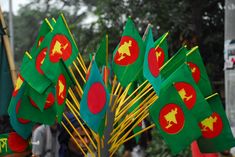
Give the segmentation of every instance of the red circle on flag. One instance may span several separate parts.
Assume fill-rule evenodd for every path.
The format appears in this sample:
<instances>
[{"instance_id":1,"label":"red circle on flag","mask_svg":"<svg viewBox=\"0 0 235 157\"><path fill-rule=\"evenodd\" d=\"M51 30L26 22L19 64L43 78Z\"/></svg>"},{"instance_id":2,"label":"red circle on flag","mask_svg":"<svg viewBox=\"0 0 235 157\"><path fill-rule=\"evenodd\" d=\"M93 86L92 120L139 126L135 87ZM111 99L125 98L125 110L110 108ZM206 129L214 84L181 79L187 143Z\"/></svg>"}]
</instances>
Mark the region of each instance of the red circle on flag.
<instances>
[{"instance_id":1,"label":"red circle on flag","mask_svg":"<svg viewBox=\"0 0 235 157\"><path fill-rule=\"evenodd\" d=\"M159 65L155 50L156 49L152 48L149 50L148 57L148 66L151 73L154 77L157 77L159 74L159 68L158 63Z\"/></svg>"},{"instance_id":2,"label":"red circle on flag","mask_svg":"<svg viewBox=\"0 0 235 157\"><path fill-rule=\"evenodd\" d=\"M58 105L62 105L64 102L66 98L66 91L67 89L66 80L63 74L59 74L61 75L58 77L58 80L56 86L56 94Z\"/></svg>"},{"instance_id":3,"label":"red circle on flag","mask_svg":"<svg viewBox=\"0 0 235 157\"><path fill-rule=\"evenodd\" d=\"M17 118L18 122L22 124L26 124L30 122L30 120L28 120L21 118ZM16 106L15 110L16 108L16 114L18 114L21 103L21 99L17 102Z\"/></svg>"},{"instance_id":4,"label":"red circle on flag","mask_svg":"<svg viewBox=\"0 0 235 157\"><path fill-rule=\"evenodd\" d=\"M37 47L39 47L43 40L44 40L44 36L41 36L38 41Z\"/></svg>"},{"instance_id":5,"label":"red circle on flag","mask_svg":"<svg viewBox=\"0 0 235 157\"><path fill-rule=\"evenodd\" d=\"M174 104L167 104L161 109L159 117L159 123L163 131L164 131L169 134L176 134L181 131L184 126L185 118L184 119L184 114L182 110L178 105Z\"/></svg>"},{"instance_id":6,"label":"red circle on flag","mask_svg":"<svg viewBox=\"0 0 235 157\"><path fill-rule=\"evenodd\" d=\"M101 83L97 82L95 83L93 83L90 88L88 92L87 99L88 109L89 107L90 112L94 114L99 114L97 113L101 112L104 107L106 103L106 91L104 87Z\"/></svg>"},{"instance_id":7,"label":"red circle on flag","mask_svg":"<svg viewBox=\"0 0 235 157\"><path fill-rule=\"evenodd\" d=\"M140 49L139 51L139 49L138 42L137 44L136 40L129 36L123 36L120 41L119 46L114 57L114 62L119 65L124 66L126 66L133 63L138 59Z\"/></svg>"},{"instance_id":8,"label":"red circle on flag","mask_svg":"<svg viewBox=\"0 0 235 157\"><path fill-rule=\"evenodd\" d=\"M50 45L49 57L51 62L58 62L60 59L61 57L64 61L66 60L71 56L72 52L72 47L70 42L67 38L66 36L57 34L53 37L51 44Z\"/></svg>"},{"instance_id":9,"label":"red circle on flag","mask_svg":"<svg viewBox=\"0 0 235 157\"><path fill-rule=\"evenodd\" d=\"M174 85L178 92L180 96L186 105L188 109L192 109L194 106L196 102L197 95L195 90L190 84L183 82L178 82L174 84Z\"/></svg>"},{"instance_id":10,"label":"red circle on flag","mask_svg":"<svg viewBox=\"0 0 235 157\"><path fill-rule=\"evenodd\" d=\"M157 47L156 51L155 49L156 58L157 56L158 67L161 68L164 63L165 58L165 54L163 49L161 47Z\"/></svg>"},{"instance_id":11,"label":"red circle on flag","mask_svg":"<svg viewBox=\"0 0 235 157\"><path fill-rule=\"evenodd\" d=\"M27 140L25 140L15 132L11 132L10 134L9 132L8 139L8 144L10 148L13 152L19 153L25 151L29 145L29 144Z\"/></svg>"},{"instance_id":12,"label":"red circle on flag","mask_svg":"<svg viewBox=\"0 0 235 157\"><path fill-rule=\"evenodd\" d=\"M201 122L199 124L200 127L202 132L202 136L209 139L217 137L221 132L223 128L223 123L221 118L219 114L215 112L213 112L213 113L210 117L205 119Z\"/></svg>"},{"instance_id":13,"label":"red circle on flag","mask_svg":"<svg viewBox=\"0 0 235 157\"><path fill-rule=\"evenodd\" d=\"M191 62L187 62L187 63L191 70L192 74L193 77L196 83L198 83L200 79L201 75L200 68L195 64Z\"/></svg>"},{"instance_id":14,"label":"red circle on flag","mask_svg":"<svg viewBox=\"0 0 235 157\"><path fill-rule=\"evenodd\" d=\"M41 50L38 55L36 59L36 67L37 71L41 74L45 74L44 73L41 68L41 64L42 65L44 60L46 56L47 48L45 48Z\"/></svg>"},{"instance_id":15,"label":"red circle on flag","mask_svg":"<svg viewBox=\"0 0 235 157\"><path fill-rule=\"evenodd\" d=\"M47 98L46 101L44 108L45 110L51 107L51 105L52 107L55 101L54 95L51 93L49 93Z\"/></svg>"},{"instance_id":16,"label":"red circle on flag","mask_svg":"<svg viewBox=\"0 0 235 157\"><path fill-rule=\"evenodd\" d=\"M55 99L53 94L51 93L49 93L44 106L44 110L46 110L51 107L54 103ZM35 103L31 97L29 97L30 103L32 106L38 109L39 109L38 105Z\"/></svg>"},{"instance_id":17,"label":"red circle on flag","mask_svg":"<svg viewBox=\"0 0 235 157\"><path fill-rule=\"evenodd\" d=\"M13 92L12 95L14 97L17 95L20 88L24 81L23 77L19 74L17 79L15 87Z\"/></svg>"}]
</instances>

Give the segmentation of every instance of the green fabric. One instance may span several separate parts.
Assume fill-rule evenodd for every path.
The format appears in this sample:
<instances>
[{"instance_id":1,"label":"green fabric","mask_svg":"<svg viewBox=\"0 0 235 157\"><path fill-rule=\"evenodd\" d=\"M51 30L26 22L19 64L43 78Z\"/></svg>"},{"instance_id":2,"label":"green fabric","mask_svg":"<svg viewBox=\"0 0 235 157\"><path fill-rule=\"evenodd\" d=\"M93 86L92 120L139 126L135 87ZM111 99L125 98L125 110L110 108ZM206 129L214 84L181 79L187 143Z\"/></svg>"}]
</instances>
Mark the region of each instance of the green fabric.
<instances>
[{"instance_id":1,"label":"green fabric","mask_svg":"<svg viewBox=\"0 0 235 157\"><path fill-rule=\"evenodd\" d=\"M107 39L106 41L106 37L105 35L102 39L102 40L97 51L95 56L95 60L97 64L97 65L99 68L105 65L106 65L106 45Z\"/></svg>"},{"instance_id":2,"label":"green fabric","mask_svg":"<svg viewBox=\"0 0 235 157\"><path fill-rule=\"evenodd\" d=\"M112 66L113 70L116 75L118 80L121 84L124 88L125 87L131 82L137 79L139 75L141 72L144 56L145 47L143 42L137 30L136 29L134 24L130 18L129 17L126 23L124 31L120 42L116 48L113 53L113 61ZM126 47L125 46L125 45L130 45ZM125 51L122 49L126 48ZM124 43L121 45L122 41ZM135 45L139 45L137 46L135 48ZM136 50L132 49L136 48ZM132 61L129 59L133 59ZM133 57L136 56L137 58ZM120 56L120 57L117 56L121 55Z\"/></svg>"},{"instance_id":3,"label":"green fabric","mask_svg":"<svg viewBox=\"0 0 235 157\"><path fill-rule=\"evenodd\" d=\"M167 61L160 71L161 76L163 80L167 79L167 77L169 77L176 69L177 68L182 64L186 62L186 53L188 50L184 47L183 47L179 49L178 52Z\"/></svg>"},{"instance_id":4,"label":"green fabric","mask_svg":"<svg viewBox=\"0 0 235 157\"><path fill-rule=\"evenodd\" d=\"M159 66L157 60L158 62L157 58L156 60L152 58L155 57L156 59L156 53L153 47L155 45L153 45L154 43L152 34L152 30L150 27L149 32L147 38L147 44L145 54L144 60L143 73L144 77L148 80L153 87L157 95L159 95L160 91L161 79ZM153 57L151 52L154 52ZM150 69L150 67L152 67L155 69ZM151 59L152 61L152 62L150 61ZM151 64L153 65L150 65Z\"/></svg>"},{"instance_id":5,"label":"green fabric","mask_svg":"<svg viewBox=\"0 0 235 157\"><path fill-rule=\"evenodd\" d=\"M211 97L207 100L210 105L213 112L218 114L222 120L222 131L216 136L212 138L206 138L203 136L202 136L197 140L200 151L204 153L221 152L229 149L235 146L235 140L231 131L231 130L228 119L227 120L226 114L224 111L222 103L218 94L215 95ZM213 124L214 130L216 127L217 126Z\"/></svg>"},{"instance_id":6,"label":"green fabric","mask_svg":"<svg viewBox=\"0 0 235 157\"><path fill-rule=\"evenodd\" d=\"M191 144L191 142L198 138L201 134L199 127L196 120L189 111L188 111L175 88L171 85L170 87L161 91L159 98L150 108L150 115L156 126L159 130L160 133L163 137L165 141L170 148L172 153L174 154L178 153L185 148ZM166 115L162 118L160 118L160 114L163 112L163 108L164 108L175 103L175 106L178 106L177 112L175 115L176 121L177 119L176 123L174 123L165 117L169 114L163 114ZM163 129L167 128L165 127L160 125L161 120L162 121L173 125L168 129L173 129L171 128L176 126L175 125L179 123L182 125L181 129L174 133L169 133ZM184 124L183 122L182 124L183 120L178 120L179 118L180 109L181 109L182 113L184 116ZM171 109L171 112L167 112L170 113L175 109Z\"/></svg>"},{"instance_id":7,"label":"green fabric","mask_svg":"<svg viewBox=\"0 0 235 157\"><path fill-rule=\"evenodd\" d=\"M105 119L106 111L109 104L109 93L105 86L101 76L99 72L99 70L95 62L96 61L93 61L89 78L85 85L84 92L80 104L80 111L81 117L86 123L94 132L99 133L100 136L104 135L103 134ZM92 110L97 107L98 104L89 107L88 100L89 102L90 97L88 97L89 92L93 92L91 90L97 83L102 86L103 86L104 91L100 91L103 89L101 88L97 89L97 91L92 93L92 95L96 95L100 93L101 92L105 92L104 95L100 95L92 98L97 100L95 101L97 102L102 102L104 103L102 108L100 108L99 112L95 113L90 110Z\"/></svg>"},{"instance_id":8,"label":"green fabric","mask_svg":"<svg viewBox=\"0 0 235 157\"><path fill-rule=\"evenodd\" d=\"M24 63L21 68L21 74L27 83L38 92L41 94L49 87L52 83L44 74L39 72L36 68L36 58L33 58L31 59L27 57L26 59L25 57ZM45 47L44 47L41 45L37 50L36 54L34 55L40 55L38 54L43 53Z\"/></svg>"},{"instance_id":9,"label":"green fabric","mask_svg":"<svg viewBox=\"0 0 235 157\"><path fill-rule=\"evenodd\" d=\"M42 45L47 46L47 53L44 61L41 68L46 76L48 78L53 82L55 83L57 78L60 73L56 70L54 70L59 68L59 64L58 63L60 59L62 59L67 67L69 67L76 58L79 52L73 37L68 27L67 28L67 24L62 15L60 15L57 20L56 24L55 24L52 32L48 34L42 43ZM57 56L57 60L52 61L53 56L54 57ZM54 39L56 44L53 45L53 44ZM60 47L56 49L56 45ZM64 42L66 43L61 43ZM71 45L71 50L70 48Z\"/></svg>"},{"instance_id":10,"label":"green fabric","mask_svg":"<svg viewBox=\"0 0 235 157\"><path fill-rule=\"evenodd\" d=\"M7 109L10 102L11 96L13 89L13 84L11 76L11 73L9 65L5 48L2 36L1 38L0 49L0 94L0 116L5 115L7 115ZM1 32L1 35L3 35L3 32ZM3 31L2 29L1 31Z\"/></svg>"},{"instance_id":11,"label":"green fabric","mask_svg":"<svg viewBox=\"0 0 235 157\"><path fill-rule=\"evenodd\" d=\"M20 122L18 117L17 119L17 114L19 114L19 112L17 112L17 108L24 106L22 102L22 98L24 94L26 89L27 84L24 80L22 84L20 83L22 79L23 78L19 75L17 80L15 89L14 89L10 104L8 109L8 113L10 117L10 122L13 129L21 136L25 139L26 139L31 135L33 126L36 124L34 123L26 120L23 124L21 120ZM14 92L16 91L16 87L19 88L18 92Z\"/></svg>"},{"instance_id":12,"label":"green fabric","mask_svg":"<svg viewBox=\"0 0 235 157\"><path fill-rule=\"evenodd\" d=\"M0 156L2 156L10 154L22 152L31 150L31 146L29 142L28 141L23 139L15 132L9 132L11 133L0 134Z\"/></svg>"},{"instance_id":13,"label":"green fabric","mask_svg":"<svg viewBox=\"0 0 235 157\"><path fill-rule=\"evenodd\" d=\"M40 109L37 107L40 106L37 102L38 100L35 100L35 90L33 94L32 93L32 89L30 89L30 95L24 95L22 98L22 104L24 104L20 106L18 115L16 116L19 118L30 119L31 121L40 123L45 124L52 125L55 123L56 113L56 105L55 103L50 107L46 109L43 109L41 112ZM49 93L53 93L54 96L55 94L55 89L53 86L48 88L44 95L37 94L38 98L39 99L42 97L44 98L40 100L39 101L42 103L43 107L44 107L47 97ZM30 86L27 87L30 88ZM37 106L32 106L35 105Z\"/></svg>"},{"instance_id":14,"label":"green fabric","mask_svg":"<svg viewBox=\"0 0 235 157\"><path fill-rule=\"evenodd\" d=\"M166 33L164 34L158 39L154 42L154 46L152 47L156 48L157 46L163 50L164 55L164 59L163 64L160 64L159 63L159 67L160 69L164 63L166 63L168 59L168 46L167 42L166 37L168 34Z\"/></svg>"},{"instance_id":15,"label":"green fabric","mask_svg":"<svg viewBox=\"0 0 235 157\"><path fill-rule=\"evenodd\" d=\"M211 85L210 81L207 74L206 69L205 67L202 59L198 48L197 49L192 52L193 53L188 53L187 56L187 60L188 64L190 62L196 64L197 66L200 70L200 78L198 82L197 83L198 86L201 91L205 97L206 97L212 94L213 91Z\"/></svg>"},{"instance_id":16,"label":"green fabric","mask_svg":"<svg viewBox=\"0 0 235 157\"><path fill-rule=\"evenodd\" d=\"M58 100L58 96L60 92L59 91L61 90L56 90L56 104L57 116L58 122L61 122L65 106L66 100L66 98L68 94L68 89L72 86L74 85L74 81L64 62L62 61L64 60L60 60L59 64L58 71L60 71L60 73L56 79L57 80L56 84L56 88L60 87L60 83L59 79L62 75L65 79L66 83L65 87L64 91L65 89L65 94L62 96L65 98L61 104Z\"/></svg>"},{"instance_id":17,"label":"green fabric","mask_svg":"<svg viewBox=\"0 0 235 157\"><path fill-rule=\"evenodd\" d=\"M181 91L181 93L183 98L182 99L185 103L186 107L188 102L189 104L189 106L187 107L190 111L196 118L198 122L199 122L207 117L212 113L211 109L209 105L205 99L197 85L192 77L191 71L187 64L183 64L173 72L162 84L162 88L167 88L167 86L171 86L173 83L177 89L176 84L179 83L184 83L188 84L185 86L185 85L179 88L179 95ZM189 85L189 89L188 87Z\"/></svg>"}]
</instances>

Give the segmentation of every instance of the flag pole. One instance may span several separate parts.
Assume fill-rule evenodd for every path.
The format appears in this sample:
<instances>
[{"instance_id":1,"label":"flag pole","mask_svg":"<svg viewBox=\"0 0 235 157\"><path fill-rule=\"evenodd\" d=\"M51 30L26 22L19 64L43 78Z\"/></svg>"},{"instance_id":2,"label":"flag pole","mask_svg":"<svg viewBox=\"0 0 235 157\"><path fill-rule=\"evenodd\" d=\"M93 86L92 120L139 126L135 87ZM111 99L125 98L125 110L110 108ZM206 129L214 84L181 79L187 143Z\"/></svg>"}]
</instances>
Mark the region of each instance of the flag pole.
<instances>
[{"instance_id":1,"label":"flag pole","mask_svg":"<svg viewBox=\"0 0 235 157\"><path fill-rule=\"evenodd\" d=\"M11 73L11 76L13 84L14 84L15 86L17 77L16 74L16 70L14 60L14 56L13 56L9 40L9 38L4 29L3 29L4 31L3 39L6 50L8 60ZM7 28L6 27L6 24L4 20L1 8L0 6L0 21L3 28Z\"/></svg>"}]
</instances>

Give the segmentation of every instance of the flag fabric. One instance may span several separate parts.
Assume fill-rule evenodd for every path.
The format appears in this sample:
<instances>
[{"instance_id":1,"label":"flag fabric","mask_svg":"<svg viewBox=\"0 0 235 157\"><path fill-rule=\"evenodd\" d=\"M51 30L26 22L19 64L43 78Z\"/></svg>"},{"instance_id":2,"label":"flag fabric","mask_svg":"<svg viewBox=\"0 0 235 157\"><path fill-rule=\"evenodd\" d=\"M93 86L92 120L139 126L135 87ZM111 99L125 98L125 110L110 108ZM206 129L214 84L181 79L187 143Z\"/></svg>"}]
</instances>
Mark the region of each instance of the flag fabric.
<instances>
[{"instance_id":1,"label":"flag fabric","mask_svg":"<svg viewBox=\"0 0 235 157\"><path fill-rule=\"evenodd\" d=\"M120 82L123 87L125 87L131 82L137 79L139 75L142 71L142 66L144 57L144 53L145 47L143 42L137 30L136 29L134 24L130 17L127 21L122 36L122 37L120 42L114 51L113 56L112 68L117 77L118 81Z\"/></svg>"},{"instance_id":2,"label":"flag fabric","mask_svg":"<svg viewBox=\"0 0 235 157\"><path fill-rule=\"evenodd\" d=\"M208 102L210 105L213 112L209 117L205 119L201 122L199 124L200 127L202 132L202 136L197 140L200 151L204 153L221 152L227 150L231 149L230 148L235 146L235 140L232 133L229 123L223 108L222 103L218 94L216 93L208 98Z\"/></svg>"},{"instance_id":3,"label":"flag fabric","mask_svg":"<svg viewBox=\"0 0 235 157\"><path fill-rule=\"evenodd\" d=\"M56 80L57 80L55 85L56 87L55 98L56 102L57 118L58 122L61 122L63 113L64 111L66 100L69 88L74 85L74 81L64 62L63 60L59 60L61 61L57 64L59 65L57 72L58 70L59 74Z\"/></svg>"},{"instance_id":4,"label":"flag fabric","mask_svg":"<svg viewBox=\"0 0 235 157\"><path fill-rule=\"evenodd\" d=\"M182 46L174 56L173 56L161 67L160 72L161 76L163 81L172 74L175 70L176 69L181 65L186 62L186 53L188 50L187 48L183 47Z\"/></svg>"},{"instance_id":5,"label":"flag fabric","mask_svg":"<svg viewBox=\"0 0 235 157\"><path fill-rule=\"evenodd\" d=\"M106 88L103 81L96 64L94 60L91 69L90 76L85 86L84 91L80 104L80 111L81 117L91 129L97 133L101 136L102 136L104 127L106 111L109 103L109 93Z\"/></svg>"},{"instance_id":6,"label":"flag fabric","mask_svg":"<svg viewBox=\"0 0 235 157\"><path fill-rule=\"evenodd\" d=\"M107 45L106 45L108 41L107 40L106 35L105 35L102 40L97 51L95 56L95 60L97 64L98 67L102 67L102 66L106 65L107 53L106 54L107 48L106 50Z\"/></svg>"},{"instance_id":7,"label":"flag fabric","mask_svg":"<svg viewBox=\"0 0 235 157\"><path fill-rule=\"evenodd\" d=\"M197 85L192 77L191 71L189 67L184 63L178 68L163 82L162 87L163 88L167 88L167 86L172 86L170 85L174 84L174 86L178 92L184 103L190 112L191 113L194 115L198 122L202 121L204 119L210 115L212 114L211 108L210 107L208 103L205 99Z\"/></svg>"},{"instance_id":8,"label":"flag fabric","mask_svg":"<svg viewBox=\"0 0 235 157\"><path fill-rule=\"evenodd\" d=\"M29 91L28 95L24 95L22 98L22 104L24 104L19 107L17 117L20 118L29 119L34 122L51 125L53 125L55 122L57 111L56 113L55 96L55 89L52 85L45 93L43 96L42 96L34 91ZM40 97L42 97L44 98L39 101L43 103L43 110L40 110L38 103L37 105L38 100L34 100L36 99L40 99ZM35 97L38 96L38 98Z\"/></svg>"},{"instance_id":9,"label":"flag fabric","mask_svg":"<svg viewBox=\"0 0 235 157\"><path fill-rule=\"evenodd\" d=\"M20 73L28 84L38 92L41 94L53 83L44 75L44 73L41 68L42 65L48 48L40 46L35 53L36 57L35 58L31 58L30 56L25 55L24 59L24 63L22 64Z\"/></svg>"},{"instance_id":10,"label":"flag fabric","mask_svg":"<svg viewBox=\"0 0 235 157\"><path fill-rule=\"evenodd\" d=\"M29 141L24 139L15 132L11 132L9 133L1 134L0 137L0 156L4 156L9 154L25 152L25 151L29 151L31 150L31 146L29 142Z\"/></svg>"},{"instance_id":11,"label":"flag fabric","mask_svg":"<svg viewBox=\"0 0 235 157\"><path fill-rule=\"evenodd\" d=\"M53 30L52 32L48 34L44 40L41 45L43 45L47 46L47 51L46 56L43 63L41 67L43 71L47 78L48 78L53 82L55 83L59 74L61 74L54 69L58 69L60 67L59 62L62 59L67 67L69 67L78 55L78 49L73 37L69 29L66 21L63 15L61 14L58 18L55 25L54 24Z\"/></svg>"},{"instance_id":12,"label":"flag fabric","mask_svg":"<svg viewBox=\"0 0 235 157\"><path fill-rule=\"evenodd\" d=\"M202 93L203 93L204 97L206 97L212 94L213 90L207 74L206 69L205 67L199 51L199 48L197 47L195 47L187 53L187 63L188 65L191 69L193 77L198 86Z\"/></svg>"},{"instance_id":13,"label":"flag fabric","mask_svg":"<svg viewBox=\"0 0 235 157\"><path fill-rule=\"evenodd\" d=\"M26 82L25 82L23 77L19 74L16 83L15 88L13 91L11 100L10 104L8 108L8 113L10 117L10 122L13 129L21 136L25 139L26 139L31 135L33 126L36 124L34 123L29 120L28 120L21 118L17 118L20 106L23 106L22 102L22 98L24 94L26 86Z\"/></svg>"},{"instance_id":14,"label":"flag fabric","mask_svg":"<svg viewBox=\"0 0 235 157\"><path fill-rule=\"evenodd\" d=\"M12 92L14 87L13 86L12 78L11 77L11 73L7 56L6 51L4 44L3 38L4 32L2 26L0 29L1 40L0 47L0 94L0 116L5 115L7 115L7 109L10 102Z\"/></svg>"},{"instance_id":15,"label":"flag fabric","mask_svg":"<svg viewBox=\"0 0 235 157\"><path fill-rule=\"evenodd\" d=\"M42 42L48 33L51 31L52 27L55 23L55 21L54 20L50 20L50 21L46 18L42 23L40 27L39 31L34 44L33 45L31 49L28 53L30 53L30 56L33 58L37 57L38 53L37 49L39 48ZM28 59L28 55L25 55L23 56L22 65L26 64L29 60ZM41 54L39 58L43 60L43 58L46 56Z\"/></svg>"},{"instance_id":16,"label":"flag fabric","mask_svg":"<svg viewBox=\"0 0 235 157\"><path fill-rule=\"evenodd\" d=\"M144 77L148 80L153 87L157 95L159 95L160 91L161 80L159 59L158 58L158 52L153 48L154 44L152 33L152 29L150 27L149 30L147 38L147 42L145 54L144 61L143 69L143 73ZM160 53L162 53L161 51Z\"/></svg>"},{"instance_id":17,"label":"flag fabric","mask_svg":"<svg viewBox=\"0 0 235 157\"><path fill-rule=\"evenodd\" d=\"M51 19L50 22L46 17L45 21L44 19L39 29L38 34L35 41L33 46L30 51L31 52L31 56L33 57L37 57L35 55L37 54L35 53L36 51L40 46L42 42L48 33L50 33L51 30L52 32L52 26L55 26L53 25L57 22Z\"/></svg>"},{"instance_id":18,"label":"flag fabric","mask_svg":"<svg viewBox=\"0 0 235 157\"><path fill-rule=\"evenodd\" d=\"M168 36L168 32L164 34L159 38L159 39L155 41L153 45L156 55L158 63L158 67L161 68L164 64L165 63L167 62L168 58L168 48L167 39L166 37Z\"/></svg>"},{"instance_id":19,"label":"flag fabric","mask_svg":"<svg viewBox=\"0 0 235 157\"><path fill-rule=\"evenodd\" d=\"M201 134L200 129L196 120L190 113L187 109L182 100L178 94L177 90L172 86L170 86L166 89L162 90L158 99L149 109L150 115L156 126L159 130L165 141L167 143L171 150L173 154L174 154L178 153L189 145L191 144L191 142L198 138Z\"/></svg>"}]
</instances>

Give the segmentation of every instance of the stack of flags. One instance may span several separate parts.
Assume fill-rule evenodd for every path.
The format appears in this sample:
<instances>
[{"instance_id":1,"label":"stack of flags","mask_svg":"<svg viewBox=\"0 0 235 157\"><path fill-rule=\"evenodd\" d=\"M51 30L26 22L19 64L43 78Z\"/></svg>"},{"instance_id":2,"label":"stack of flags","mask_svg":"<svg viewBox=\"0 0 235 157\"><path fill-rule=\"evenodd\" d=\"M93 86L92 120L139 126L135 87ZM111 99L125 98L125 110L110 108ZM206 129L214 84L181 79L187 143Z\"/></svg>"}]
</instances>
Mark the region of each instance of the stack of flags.
<instances>
[{"instance_id":1,"label":"stack of flags","mask_svg":"<svg viewBox=\"0 0 235 157\"><path fill-rule=\"evenodd\" d=\"M120 41L113 53L113 57L111 66L108 61L108 40L107 36L104 37L96 53L91 59L90 68L87 68L79 52L74 39L63 16L61 14L58 19L44 20L35 43L30 51L25 53L21 68L8 110L10 117L12 126L17 133L25 139L31 134L32 128L36 123L40 123L52 125L57 119L60 124L63 115L65 104L77 116L81 118L92 131L92 135L96 138L96 144L91 143L100 155L103 151L107 151L112 156L124 142L132 138L136 137L141 133L156 126L160 133L170 148L173 154L177 154L196 140L201 151L207 153L223 151L235 146L235 141L232 135L228 120L224 112L221 100L218 94L214 93L205 69L198 47L188 49L184 46L173 56L169 59L167 40L168 32L164 34L158 39L154 41L151 27L147 31L147 39L142 39L130 17L128 18ZM141 127L141 129L136 129L147 116L150 116L153 123L150 127ZM109 150L102 149L102 141L107 141L109 145ZM110 133L109 139L105 139L104 132L107 128ZM110 119L106 113L107 109L115 117ZM127 137L132 130L137 130L132 137Z\"/></svg>"}]
</instances>

